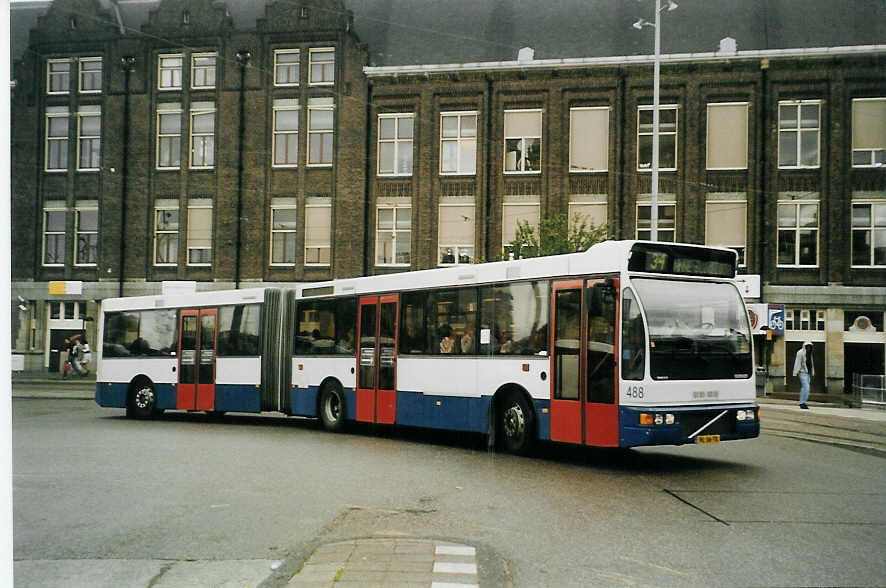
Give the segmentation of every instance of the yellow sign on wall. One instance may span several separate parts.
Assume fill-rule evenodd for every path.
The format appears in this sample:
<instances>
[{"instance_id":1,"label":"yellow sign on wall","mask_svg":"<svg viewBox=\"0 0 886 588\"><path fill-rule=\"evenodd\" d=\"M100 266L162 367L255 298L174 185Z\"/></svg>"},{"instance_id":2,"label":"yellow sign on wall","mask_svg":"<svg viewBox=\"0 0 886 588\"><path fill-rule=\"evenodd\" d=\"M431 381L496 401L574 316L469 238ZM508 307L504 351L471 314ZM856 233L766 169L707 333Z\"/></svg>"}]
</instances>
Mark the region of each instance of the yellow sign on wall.
<instances>
[{"instance_id":1,"label":"yellow sign on wall","mask_svg":"<svg viewBox=\"0 0 886 588\"><path fill-rule=\"evenodd\" d=\"M70 295L72 294L77 295L82 294L82 281L49 281L49 295Z\"/></svg>"}]
</instances>

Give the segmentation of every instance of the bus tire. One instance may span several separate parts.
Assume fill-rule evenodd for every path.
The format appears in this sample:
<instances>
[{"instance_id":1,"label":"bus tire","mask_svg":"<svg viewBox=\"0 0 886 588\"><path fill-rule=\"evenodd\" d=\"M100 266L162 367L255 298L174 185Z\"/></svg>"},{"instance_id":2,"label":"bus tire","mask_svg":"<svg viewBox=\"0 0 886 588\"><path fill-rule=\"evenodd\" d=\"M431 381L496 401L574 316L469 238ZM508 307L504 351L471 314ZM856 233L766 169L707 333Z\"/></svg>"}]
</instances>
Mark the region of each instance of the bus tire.
<instances>
[{"instance_id":1,"label":"bus tire","mask_svg":"<svg viewBox=\"0 0 886 588\"><path fill-rule=\"evenodd\" d=\"M152 418L160 412L157 406L157 397L153 386L149 381L143 380L134 384L131 388L130 395L127 403L126 414L127 418L142 419Z\"/></svg>"},{"instance_id":2,"label":"bus tire","mask_svg":"<svg viewBox=\"0 0 886 588\"><path fill-rule=\"evenodd\" d=\"M345 398L341 387L335 383L328 383L323 388L320 395L319 404L319 416L324 429L331 432L339 432L343 429L345 420Z\"/></svg>"},{"instance_id":3,"label":"bus tire","mask_svg":"<svg viewBox=\"0 0 886 588\"><path fill-rule=\"evenodd\" d=\"M499 404L496 436L498 437L500 447L506 452L519 455L526 455L530 450L534 441L535 419L534 414L524 395L516 390L505 394L497 404Z\"/></svg>"}]
</instances>

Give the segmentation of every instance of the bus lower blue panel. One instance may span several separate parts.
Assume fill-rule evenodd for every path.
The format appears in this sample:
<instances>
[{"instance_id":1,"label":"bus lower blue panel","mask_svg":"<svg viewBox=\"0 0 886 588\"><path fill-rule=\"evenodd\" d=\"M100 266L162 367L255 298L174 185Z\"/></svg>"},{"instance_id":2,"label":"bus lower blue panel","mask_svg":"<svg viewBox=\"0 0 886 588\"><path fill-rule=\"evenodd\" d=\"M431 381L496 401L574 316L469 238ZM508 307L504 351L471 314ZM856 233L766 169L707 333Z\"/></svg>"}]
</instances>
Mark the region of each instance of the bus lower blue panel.
<instances>
[{"instance_id":1,"label":"bus lower blue panel","mask_svg":"<svg viewBox=\"0 0 886 588\"><path fill-rule=\"evenodd\" d=\"M95 400L98 405L104 407L112 407L125 408L128 386L127 384L119 383L97 383L95 391Z\"/></svg>"},{"instance_id":2,"label":"bus lower blue panel","mask_svg":"<svg viewBox=\"0 0 886 588\"><path fill-rule=\"evenodd\" d=\"M550 400L544 400L534 399L537 419L538 438L542 440L550 440Z\"/></svg>"},{"instance_id":3,"label":"bus lower blue panel","mask_svg":"<svg viewBox=\"0 0 886 588\"><path fill-rule=\"evenodd\" d=\"M425 395L421 393L398 391L397 398L396 423L400 425L477 432L484 433L487 429L487 416L491 397L460 397Z\"/></svg>"},{"instance_id":4,"label":"bus lower blue panel","mask_svg":"<svg viewBox=\"0 0 886 588\"><path fill-rule=\"evenodd\" d=\"M346 420L356 420L356 401L357 397L355 389L348 388L344 388L344 391L346 399Z\"/></svg>"},{"instance_id":5,"label":"bus lower blue panel","mask_svg":"<svg viewBox=\"0 0 886 588\"><path fill-rule=\"evenodd\" d=\"M291 391L291 414L301 416L314 417L318 416L316 411L317 403L318 387L314 386L310 386L305 388L294 387Z\"/></svg>"},{"instance_id":6,"label":"bus lower blue panel","mask_svg":"<svg viewBox=\"0 0 886 588\"><path fill-rule=\"evenodd\" d=\"M155 384L155 389L157 408L162 409L175 409L177 405L177 384Z\"/></svg>"},{"instance_id":7,"label":"bus lower blue panel","mask_svg":"<svg viewBox=\"0 0 886 588\"><path fill-rule=\"evenodd\" d=\"M223 412L261 412L261 389L253 385L222 385L216 384L215 399L215 410Z\"/></svg>"},{"instance_id":8,"label":"bus lower blue panel","mask_svg":"<svg viewBox=\"0 0 886 588\"><path fill-rule=\"evenodd\" d=\"M681 428L681 418L700 412L728 410L731 414L724 415L723 419L733 418L736 410L752 408L753 404L737 406L705 406L658 408L619 407L620 437L620 447L629 447L652 445L679 445L696 443L696 437L688 437L691 433ZM759 418L752 421L736 421L727 430L718 432L721 441L755 438L759 436ZM662 414L672 413L677 417L673 425L639 425L639 413Z\"/></svg>"}]
</instances>

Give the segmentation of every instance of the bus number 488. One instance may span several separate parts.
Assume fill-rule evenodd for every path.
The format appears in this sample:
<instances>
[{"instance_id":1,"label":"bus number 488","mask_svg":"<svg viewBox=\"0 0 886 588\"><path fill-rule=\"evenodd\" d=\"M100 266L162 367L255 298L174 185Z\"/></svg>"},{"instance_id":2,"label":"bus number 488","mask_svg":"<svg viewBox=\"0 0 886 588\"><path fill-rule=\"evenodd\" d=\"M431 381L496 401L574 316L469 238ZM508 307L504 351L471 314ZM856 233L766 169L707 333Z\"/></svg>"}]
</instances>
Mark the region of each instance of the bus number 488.
<instances>
[{"instance_id":1,"label":"bus number 488","mask_svg":"<svg viewBox=\"0 0 886 588\"><path fill-rule=\"evenodd\" d=\"M629 398L633 398L642 399L645 395L645 391L643 386L638 386L627 386L626 393Z\"/></svg>"}]
</instances>

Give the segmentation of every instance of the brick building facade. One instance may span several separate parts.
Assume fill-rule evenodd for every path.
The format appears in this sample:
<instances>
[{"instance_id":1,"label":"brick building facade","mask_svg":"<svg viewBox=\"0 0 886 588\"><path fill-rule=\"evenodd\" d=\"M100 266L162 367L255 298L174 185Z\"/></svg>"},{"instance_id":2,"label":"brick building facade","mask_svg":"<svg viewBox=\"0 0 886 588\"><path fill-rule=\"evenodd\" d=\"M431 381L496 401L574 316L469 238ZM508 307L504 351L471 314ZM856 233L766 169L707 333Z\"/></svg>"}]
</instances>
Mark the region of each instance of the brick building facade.
<instances>
[{"instance_id":1,"label":"brick building facade","mask_svg":"<svg viewBox=\"0 0 886 588\"><path fill-rule=\"evenodd\" d=\"M96 316L98 301L109 296L160 293L162 283L196 282L198 290L299 282L420 269L505 256L518 218L533 223L558 213L606 224L613 238L646 238L650 235L652 56L642 55L535 58L525 50L504 61L470 60L444 65L425 56L377 61L373 31L362 31L343 1L267 2L251 20L211 0L162 0L141 16L123 13L118 3L89 0L57 0L42 12L13 71L13 348L32 366L55 368L52 340L84 327L82 316ZM792 386L785 367L802 340L816 340L824 373L816 387L839 395L852 371L883 373L886 262L886 45L850 45L854 30L829 48L736 50L727 40L713 51L664 54L661 81L661 147L658 239L735 246L757 292L748 301L785 304L789 325L767 350L775 384Z\"/></svg>"}]
</instances>

